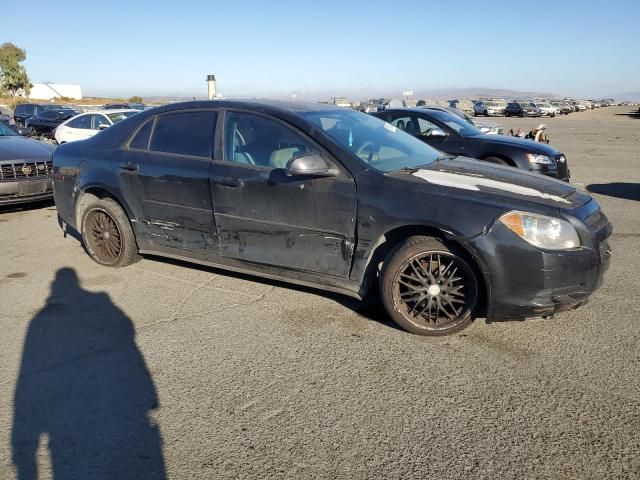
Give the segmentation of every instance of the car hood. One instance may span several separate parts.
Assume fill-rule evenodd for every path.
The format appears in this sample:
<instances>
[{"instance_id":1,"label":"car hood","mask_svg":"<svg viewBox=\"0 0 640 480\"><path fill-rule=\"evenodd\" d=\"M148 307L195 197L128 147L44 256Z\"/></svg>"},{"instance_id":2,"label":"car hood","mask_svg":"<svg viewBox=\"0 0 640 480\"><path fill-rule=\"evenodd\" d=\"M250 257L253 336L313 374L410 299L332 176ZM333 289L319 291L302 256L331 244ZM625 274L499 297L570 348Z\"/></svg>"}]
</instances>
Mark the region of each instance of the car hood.
<instances>
[{"instance_id":1,"label":"car hood","mask_svg":"<svg viewBox=\"0 0 640 480\"><path fill-rule=\"evenodd\" d=\"M508 136L504 135L500 136L490 135L479 135L472 138L493 142L519 148L520 150L532 153L548 155L552 157L560 153L557 149L547 144L517 137Z\"/></svg>"},{"instance_id":2,"label":"car hood","mask_svg":"<svg viewBox=\"0 0 640 480\"><path fill-rule=\"evenodd\" d=\"M571 184L542 175L506 166L497 165L468 158L459 157L454 159L439 161L425 167L412 172L412 177L431 184L465 191L480 192L497 196L506 197L563 209L571 209L581 206L590 200L589 196L578 191Z\"/></svg>"},{"instance_id":3,"label":"car hood","mask_svg":"<svg viewBox=\"0 0 640 480\"><path fill-rule=\"evenodd\" d=\"M0 139L0 161L13 160L45 161L50 159L52 153L56 148L52 145L18 136L2 136Z\"/></svg>"}]
</instances>

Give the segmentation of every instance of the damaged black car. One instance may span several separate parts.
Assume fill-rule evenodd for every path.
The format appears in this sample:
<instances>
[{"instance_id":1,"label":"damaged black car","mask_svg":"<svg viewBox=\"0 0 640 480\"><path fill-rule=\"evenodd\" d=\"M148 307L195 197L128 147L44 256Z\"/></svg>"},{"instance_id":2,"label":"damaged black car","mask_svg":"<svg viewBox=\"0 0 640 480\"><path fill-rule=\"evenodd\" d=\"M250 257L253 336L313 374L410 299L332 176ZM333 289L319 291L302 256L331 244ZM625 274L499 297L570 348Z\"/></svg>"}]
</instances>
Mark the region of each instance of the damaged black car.
<instances>
[{"instance_id":1,"label":"damaged black car","mask_svg":"<svg viewBox=\"0 0 640 480\"><path fill-rule=\"evenodd\" d=\"M101 265L119 267L131 264L146 254L154 254L334 291L360 298L378 294L390 317L405 330L424 335L442 335L461 330L477 316L499 319L547 316L582 305L601 283L611 255L607 241L612 227L594 199L567 183L530 172L441 153L389 123L363 113L319 104L214 100L173 104L147 111L120 122L87 141L60 145L53 156L55 200L63 228L78 230L88 254Z\"/></svg>"}]
</instances>

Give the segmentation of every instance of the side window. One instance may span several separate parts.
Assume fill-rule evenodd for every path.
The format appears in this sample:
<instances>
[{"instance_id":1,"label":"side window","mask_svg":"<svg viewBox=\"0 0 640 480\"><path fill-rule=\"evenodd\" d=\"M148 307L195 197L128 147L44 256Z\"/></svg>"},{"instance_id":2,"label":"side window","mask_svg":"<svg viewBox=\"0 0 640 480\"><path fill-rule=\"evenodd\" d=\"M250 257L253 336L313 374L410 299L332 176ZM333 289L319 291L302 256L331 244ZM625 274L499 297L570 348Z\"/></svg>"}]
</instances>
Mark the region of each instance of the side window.
<instances>
[{"instance_id":1,"label":"side window","mask_svg":"<svg viewBox=\"0 0 640 480\"><path fill-rule=\"evenodd\" d=\"M83 115L78 117L69 123L70 128L85 129L90 129L91 127L90 115Z\"/></svg>"},{"instance_id":2,"label":"side window","mask_svg":"<svg viewBox=\"0 0 640 480\"><path fill-rule=\"evenodd\" d=\"M150 144L150 151L211 158L211 154L213 146L213 138L217 116L215 111L187 111L158 115Z\"/></svg>"},{"instance_id":3,"label":"side window","mask_svg":"<svg viewBox=\"0 0 640 480\"><path fill-rule=\"evenodd\" d=\"M224 161L273 168L284 168L292 158L319 151L314 146L298 133L292 129L274 120L251 114L229 112L225 115L224 138Z\"/></svg>"},{"instance_id":4,"label":"side window","mask_svg":"<svg viewBox=\"0 0 640 480\"><path fill-rule=\"evenodd\" d=\"M418 117L418 123L419 131L418 135L425 136L430 136L433 129L437 129L442 130L439 126L422 117Z\"/></svg>"},{"instance_id":5,"label":"side window","mask_svg":"<svg viewBox=\"0 0 640 480\"><path fill-rule=\"evenodd\" d=\"M399 116L395 115L397 116L392 117L389 122L390 123L400 129L406 131L407 129L407 124L411 121L411 117L407 115Z\"/></svg>"},{"instance_id":6,"label":"side window","mask_svg":"<svg viewBox=\"0 0 640 480\"><path fill-rule=\"evenodd\" d=\"M100 114L92 114L91 116L91 120L92 126L90 127L94 130L98 130L100 129L100 125L110 126L111 125L109 121L108 121L106 117Z\"/></svg>"},{"instance_id":7,"label":"side window","mask_svg":"<svg viewBox=\"0 0 640 480\"><path fill-rule=\"evenodd\" d=\"M56 112L54 111L45 111L39 114L40 119L41 118L47 120L52 120L56 118L57 116Z\"/></svg>"},{"instance_id":8,"label":"side window","mask_svg":"<svg viewBox=\"0 0 640 480\"><path fill-rule=\"evenodd\" d=\"M131 141L128 148L135 149L147 150L148 148L151 131L155 120L151 118L138 131L135 136Z\"/></svg>"},{"instance_id":9,"label":"side window","mask_svg":"<svg viewBox=\"0 0 640 480\"><path fill-rule=\"evenodd\" d=\"M26 115L34 115L35 113L35 106L31 105L28 105L24 107L24 111L22 113Z\"/></svg>"}]
</instances>

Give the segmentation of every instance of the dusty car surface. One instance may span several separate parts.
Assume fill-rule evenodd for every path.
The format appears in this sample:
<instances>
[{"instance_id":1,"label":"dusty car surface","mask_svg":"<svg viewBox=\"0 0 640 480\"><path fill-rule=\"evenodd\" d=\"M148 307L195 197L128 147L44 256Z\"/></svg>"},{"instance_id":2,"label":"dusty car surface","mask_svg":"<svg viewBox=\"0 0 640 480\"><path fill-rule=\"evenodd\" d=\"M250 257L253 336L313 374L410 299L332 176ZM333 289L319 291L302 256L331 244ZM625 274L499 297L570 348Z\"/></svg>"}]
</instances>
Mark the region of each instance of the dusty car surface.
<instances>
[{"instance_id":1,"label":"dusty car surface","mask_svg":"<svg viewBox=\"0 0 640 480\"><path fill-rule=\"evenodd\" d=\"M378 292L387 312L400 326L414 333L429 335L449 334L467 326L477 314L493 319L545 316L583 304L601 282L611 254L606 241L612 228L596 201L567 183L529 172L443 154L387 122L359 112L318 104L215 100L173 104L140 113L118 123L89 140L61 145L54 154L55 200L63 227L80 231L87 253L101 265L119 267L135 262L141 254L155 254L335 291L359 298Z\"/></svg>"},{"instance_id":2,"label":"dusty car surface","mask_svg":"<svg viewBox=\"0 0 640 480\"><path fill-rule=\"evenodd\" d=\"M50 199L52 195L52 168L51 155L55 147L38 141L22 137L6 124L0 122L0 205L15 204Z\"/></svg>"}]
</instances>

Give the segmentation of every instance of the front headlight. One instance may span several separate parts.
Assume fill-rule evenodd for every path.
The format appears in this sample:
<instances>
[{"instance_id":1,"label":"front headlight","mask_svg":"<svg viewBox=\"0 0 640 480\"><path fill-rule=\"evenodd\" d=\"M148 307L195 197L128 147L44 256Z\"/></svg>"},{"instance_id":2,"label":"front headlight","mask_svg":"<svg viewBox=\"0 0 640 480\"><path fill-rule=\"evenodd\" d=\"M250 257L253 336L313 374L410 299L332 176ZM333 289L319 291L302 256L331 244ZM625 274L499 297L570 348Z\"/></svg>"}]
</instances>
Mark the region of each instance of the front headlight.
<instances>
[{"instance_id":1,"label":"front headlight","mask_svg":"<svg viewBox=\"0 0 640 480\"><path fill-rule=\"evenodd\" d=\"M521 238L533 245L540 248L554 250L562 250L576 248L580 246L580 239L574 227L567 221L560 219L537 214L517 211L512 211L499 218L500 222Z\"/></svg>"},{"instance_id":2,"label":"front headlight","mask_svg":"<svg viewBox=\"0 0 640 480\"><path fill-rule=\"evenodd\" d=\"M533 154L529 153L528 152L527 157L530 163L539 164L549 165L553 165L555 163L554 162L553 158L545 155Z\"/></svg>"}]
</instances>

